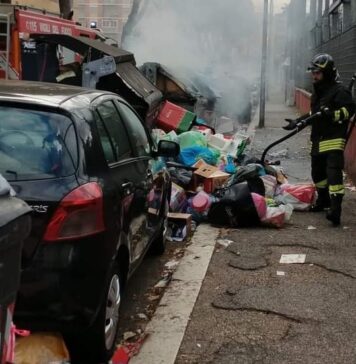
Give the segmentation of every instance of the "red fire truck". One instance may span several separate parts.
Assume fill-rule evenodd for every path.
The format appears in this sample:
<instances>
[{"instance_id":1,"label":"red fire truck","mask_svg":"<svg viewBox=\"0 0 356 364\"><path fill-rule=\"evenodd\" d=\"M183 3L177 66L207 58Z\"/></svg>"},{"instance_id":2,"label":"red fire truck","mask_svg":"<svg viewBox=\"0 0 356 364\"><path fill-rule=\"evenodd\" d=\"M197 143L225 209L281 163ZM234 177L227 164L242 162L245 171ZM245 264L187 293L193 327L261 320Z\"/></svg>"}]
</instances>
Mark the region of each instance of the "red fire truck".
<instances>
[{"instance_id":1,"label":"red fire truck","mask_svg":"<svg viewBox=\"0 0 356 364\"><path fill-rule=\"evenodd\" d=\"M153 84L144 77L136 67L135 59L133 54L108 43L108 39L99 30L84 27L74 21L64 19L57 15L40 10L16 5L0 4L0 78L51 82L55 82L102 89L118 93L130 103L150 126L158 114L162 100L162 94ZM88 79L88 75L96 75L95 79ZM98 75L105 68L107 74Z\"/></svg>"},{"instance_id":2,"label":"red fire truck","mask_svg":"<svg viewBox=\"0 0 356 364\"><path fill-rule=\"evenodd\" d=\"M8 79L22 79L22 71L21 62L24 51L24 44L29 41L31 35L37 34L63 34L71 36L82 36L94 39L100 38L98 32L94 29L83 27L73 21L63 19L57 15L36 9L24 7L16 5L0 4L0 77Z\"/></svg>"}]
</instances>

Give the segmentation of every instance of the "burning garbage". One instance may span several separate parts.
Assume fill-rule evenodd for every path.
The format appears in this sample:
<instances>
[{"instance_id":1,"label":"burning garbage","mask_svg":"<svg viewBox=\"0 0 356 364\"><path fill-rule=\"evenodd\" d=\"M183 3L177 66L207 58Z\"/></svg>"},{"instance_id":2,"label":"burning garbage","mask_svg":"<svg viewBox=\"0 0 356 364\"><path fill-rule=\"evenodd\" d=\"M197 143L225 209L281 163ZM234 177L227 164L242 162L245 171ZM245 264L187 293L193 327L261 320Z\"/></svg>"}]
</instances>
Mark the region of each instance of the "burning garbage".
<instances>
[{"instance_id":1,"label":"burning garbage","mask_svg":"<svg viewBox=\"0 0 356 364\"><path fill-rule=\"evenodd\" d=\"M291 185L280 166L262 162L256 158L251 158L246 154L251 139L249 135L240 131L232 135L216 133L214 129L205 125L203 120L197 123L193 113L187 112L178 106L170 106L176 113L168 113L164 108L161 112L165 114L165 122L162 124L163 116L158 117L157 126L165 129L153 129L153 135L157 142L162 139L173 140L180 144L181 150L178 159L166 161L173 183L170 208L174 215L174 219L170 218L170 241L183 241L190 229L188 225L192 222L197 224L204 222L231 227L268 226L280 228L289 221L294 210L305 211L315 202L316 192L314 185L310 184ZM183 128L181 127L183 118L191 121ZM181 117L189 114L189 118Z\"/></svg>"}]
</instances>

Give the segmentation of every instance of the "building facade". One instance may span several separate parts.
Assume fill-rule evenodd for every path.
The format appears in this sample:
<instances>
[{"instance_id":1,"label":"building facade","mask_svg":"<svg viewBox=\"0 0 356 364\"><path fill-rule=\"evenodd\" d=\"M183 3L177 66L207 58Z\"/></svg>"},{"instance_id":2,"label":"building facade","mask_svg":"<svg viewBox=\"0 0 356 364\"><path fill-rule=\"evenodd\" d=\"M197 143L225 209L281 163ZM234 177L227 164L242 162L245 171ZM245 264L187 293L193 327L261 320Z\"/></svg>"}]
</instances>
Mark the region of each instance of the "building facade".
<instances>
[{"instance_id":1,"label":"building facade","mask_svg":"<svg viewBox=\"0 0 356 364\"><path fill-rule=\"evenodd\" d=\"M103 33L114 40L119 44L121 43L121 38L123 27L126 22L132 6L132 0L74 0L73 9L74 7L74 19L86 27L95 26L103 31Z\"/></svg>"},{"instance_id":2,"label":"building facade","mask_svg":"<svg viewBox=\"0 0 356 364\"><path fill-rule=\"evenodd\" d=\"M288 38L286 45L286 55L290 60L288 70L289 79L286 83L286 88L296 97L290 97L302 113L309 111L310 107L310 94L306 91L311 91L312 87L310 77L306 72L307 65L315 54L322 53L329 53L334 59L342 82L348 86L354 73L356 73L356 0L291 0L288 13L288 21L289 25ZM344 168L351 180L356 184L356 131L355 124L350 123L349 138L345 150L345 163ZM353 90L355 97L355 85Z\"/></svg>"},{"instance_id":3,"label":"building facade","mask_svg":"<svg viewBox=\"0 0 356 364\"><path fill-rule=\"evenodd\" d=\"M337 65L340 75L341 80L347 84L356 70L356 0L291 0L288 10L288 40L286 46L286 54L290 61L290 67L288 71L289 78L297 87L311 90L310 76L305 72L310 60L315 54L324 52L332 55Z\"/></svg>"},{"instance_id":4,"label":"building facade","mask_svg":"<svg viewBox=\"0 0 356 364\"><path fill-rule=\"evenodd\" d=\"M43 9L49 12L59 14L59 4L58 0L0 0L0 3L7 4L21 5L38 9Z\"/></svg>"}]
</instances>

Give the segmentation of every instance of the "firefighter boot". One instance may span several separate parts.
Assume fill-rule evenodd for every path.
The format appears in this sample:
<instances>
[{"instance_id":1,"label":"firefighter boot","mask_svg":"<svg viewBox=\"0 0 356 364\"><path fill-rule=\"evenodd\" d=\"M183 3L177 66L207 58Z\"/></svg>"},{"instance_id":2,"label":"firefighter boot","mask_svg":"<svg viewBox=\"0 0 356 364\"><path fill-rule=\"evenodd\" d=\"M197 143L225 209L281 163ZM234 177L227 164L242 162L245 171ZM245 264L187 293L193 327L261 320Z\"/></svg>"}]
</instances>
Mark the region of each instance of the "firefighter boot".
<instances>
[{"instance_id":1,"label":"firefighter boot","mask_svg":"<svg viewBox=\"0 0 356 364\"><path fill-rule=\"evenodd\" d=\"M341 211L341 207L342 203L343 195L332 195L331 198L331 206L328 212L327 213L326 218L330 221L331 221L334 226L338 226L340 225Z\"/></svg>"},{"instance_id":2,"label":"firefighter boot","mask_svg":"<svg viewBox=\"0 0 356 364\"><path fill-rule=\"evenodd\" d=\"M316 202L310 209L311 212L319 212L324 210L325 209L330 207L330 197L329 192L327 188L317 188L318 197L317 198Z\"/></svg>"}]
</instances>

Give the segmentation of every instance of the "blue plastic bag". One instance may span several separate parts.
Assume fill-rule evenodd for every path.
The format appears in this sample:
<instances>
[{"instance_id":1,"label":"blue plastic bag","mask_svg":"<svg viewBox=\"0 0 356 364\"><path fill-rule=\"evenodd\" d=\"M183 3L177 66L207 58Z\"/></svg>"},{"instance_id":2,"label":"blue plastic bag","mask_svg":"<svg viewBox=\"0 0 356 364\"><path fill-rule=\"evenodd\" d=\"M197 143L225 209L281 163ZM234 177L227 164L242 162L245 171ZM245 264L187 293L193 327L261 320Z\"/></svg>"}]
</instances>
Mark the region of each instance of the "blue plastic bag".
<instances>
[{"instance_id":1,"label":"blue plastic bag","mask_svg":"<svg viewBox=\"0 0 356 364\"><path fill-rule=\"evenodd\" d=\"M187 166L191 166L195 164L199 159L203 159L207 163L210 165L215 165L218 163L220 156L220 152L216 150L205 147L199 146L192 146L194 147L185 148L181 150L179 157L179 162Z\"/></svg>"}]
</instances>

